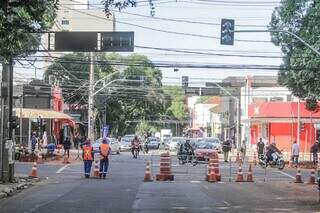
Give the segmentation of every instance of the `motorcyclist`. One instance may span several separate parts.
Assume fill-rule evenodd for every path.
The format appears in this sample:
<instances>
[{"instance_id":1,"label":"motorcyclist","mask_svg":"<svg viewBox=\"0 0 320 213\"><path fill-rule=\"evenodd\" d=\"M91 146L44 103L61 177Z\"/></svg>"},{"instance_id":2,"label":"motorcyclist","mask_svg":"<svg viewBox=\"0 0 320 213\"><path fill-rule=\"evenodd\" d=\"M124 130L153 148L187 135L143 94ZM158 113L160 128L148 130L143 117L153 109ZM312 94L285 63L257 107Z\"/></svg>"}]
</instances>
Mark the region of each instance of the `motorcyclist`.
<instances>
[{"instance_id":1,"label":"motorcyclist","mask_svg":"<svg viewBox=\"0 0 320 213\"><path fill-rule=\"evenodd\" d=\"M138 157L134 155L134 151L137 150L139 153L140 147L140 141L136 135L133 140L131 142L132 149L131 150L133 157L133 158L137 158Z\"/></svg>"},{"instance_id":2,"label":"motorcyclist","mask_svg":"<svg viewBox=\"0 0 320 213\"><path fill-rule=\"evenodd\" d=\"M273 161L277 159L274 159L273 154L276 153L281 154L281 152L276 146L275 142L272 143L268 146L266 148L267 152L266 150L266 163L270 163L268 162Z\"/></svg>"},{"instance_id":3,"label":"motorcyclist","mask_svg":"<svg viewBox=\"0 0 320 213\"><path fill-rule=\"evenodd\" d=\"M194 149L191 144L189 139L187 139L185 143L180 145L179 151L179 155L186 155L189 159L192 158L193 154L194 156Z\"/></svg>"},{"instance_id":4,"label":"motorcyclist","mask_svg":"<svg viewBox=\"0 0 320 213\"><path fill-rule=\"evenodd\" d=\"M145 153L148 153L149 149L148 147L149 141L149 137L147 136L146 135L144 145L144 149Z\"/></svg>"}]
</instances>

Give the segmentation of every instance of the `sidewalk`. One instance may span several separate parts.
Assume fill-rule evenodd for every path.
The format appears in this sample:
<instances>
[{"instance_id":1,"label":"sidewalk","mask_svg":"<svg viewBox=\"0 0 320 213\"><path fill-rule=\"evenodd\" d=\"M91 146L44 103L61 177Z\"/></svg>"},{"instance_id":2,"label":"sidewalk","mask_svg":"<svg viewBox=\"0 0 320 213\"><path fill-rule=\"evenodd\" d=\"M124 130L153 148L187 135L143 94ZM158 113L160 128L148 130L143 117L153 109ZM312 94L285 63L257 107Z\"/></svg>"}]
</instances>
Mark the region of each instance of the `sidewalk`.
<instances>
[{"instance_id":1,"label":"sidewalk","mask_svg":"<svg viewBox=\"0 0 320 213\"><path fill-rule=\"evenodd\" d=\"M14 182L12 183L0 183L0 199L11 196L25 189L27 189L32 186L41 181L40 180L39 178L33 178L25 177L19 176L21 177L15 177Z\"/></svg>"}]
</instances>

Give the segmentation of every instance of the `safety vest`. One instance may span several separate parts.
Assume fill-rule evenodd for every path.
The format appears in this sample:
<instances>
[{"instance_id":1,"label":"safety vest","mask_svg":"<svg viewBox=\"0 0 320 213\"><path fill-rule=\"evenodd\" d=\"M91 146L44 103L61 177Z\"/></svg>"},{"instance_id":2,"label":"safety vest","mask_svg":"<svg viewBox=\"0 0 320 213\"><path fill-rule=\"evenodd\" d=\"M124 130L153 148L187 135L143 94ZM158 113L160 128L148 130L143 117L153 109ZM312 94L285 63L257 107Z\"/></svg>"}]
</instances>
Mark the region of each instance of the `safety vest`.
<instances>
[{"instance_id":1,"label":"safety vest","mask_svg":"<svg viewBox=\"0 0 320 213\"><path fill-rule=\"evenodd\" d=\"M89 146L87 145L83 147L83 151L84 155L83 156L83 160L91 160L91 161L93 160L92 153L92 146Z\"/></svg>"},{"instance_id":2,"label":"safety vest","mask_svg":"<svg viewBox=\"0 0 320 213\"><path fill-rule=\"evenodd\" d=\"M110 147L109 144L103 144L103 142L100 146L100 153L102 158L105 157L107 157L109 152Z\"/></svg>"}]
</instances>

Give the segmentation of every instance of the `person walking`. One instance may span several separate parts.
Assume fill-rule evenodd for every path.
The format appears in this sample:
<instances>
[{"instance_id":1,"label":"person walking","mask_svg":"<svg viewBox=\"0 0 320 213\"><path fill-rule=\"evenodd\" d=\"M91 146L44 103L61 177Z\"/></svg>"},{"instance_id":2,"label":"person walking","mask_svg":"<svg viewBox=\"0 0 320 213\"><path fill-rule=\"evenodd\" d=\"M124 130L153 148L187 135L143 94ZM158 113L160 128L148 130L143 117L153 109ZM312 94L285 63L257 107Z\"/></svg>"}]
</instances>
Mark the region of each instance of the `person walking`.
<instances>
[{"instance_id":1,"label":"person walking","mask_svg":"<svg viewBox=\"0 0 320 213\"><path fill-rule=\"evenodd\" d=\"M231 147L232 145L230 140L228 139L227 139L223 142L222 147L223 145L222 150L224 154L224 161L227 162L228 162L229 156L229 152L231 151Z\"/></svg>"},{"instance_id":2,"label":"person walking","mask_svg":"<svg viewBox=\"0 0 320 213\"><path fill-rule=\"evenodd\" d=\"M109 155L111 150L108 139L107 138L103 138L102 143L101 143L99 148L100 154L100 168L99 177L105 179L106 179L106 177L109 165Z\"/></svg>"},{"instance_id":3,"label":"person walking","mask_svg":"<svg viewBox=\"0 0 320 213\"><path fill-rule=\"evenodd\" d=\"M293 142L292 151L292 157L293 165L294 163L297 168L299 163L299 161L298 163L299 155L299 146L296 141Z\"/></svg>"},{"instance_id":4,"label":"person walking","mask_svg":"<svg viewBox=\"0 0 320 213\"><path fill-rule=\"evenodd\" d=\"M68 154L67 155L67 156L69 159L70 155L71 142L69 137L66 137L63 144L64 146L64 155Z\"/></svg>"},{"instance_id":5,"label":"person walking","mask_svg":"<svg viewBox=\"0 0 320 213\"><path fill-rule=\"evenodd\" d=\"M76 134L73 140L74 144L74 148L77 149L79 148L79 143L80 137L79 139L79 134Z\"/></svg>"},{"instance_id":6,"label":"person walking","mask_svg":"<svg viewBox=\"0 0 320 213\"><path fill-rule=\"evenodd\" d=\"M35 132L33 132L31 139L31 150L33 154L34 154L34 153L36 149L36 145L38 142L37 137Z\"/></svg>"},{"instance_id":7,"label":"person walking","mask_svg":"<svg viewBox=\"0 0 320 213\"><path fill-rule=\"evenodd\" d=\"M265 149L265 145L263 141L262 142L262 138L259 138L259 142L257 144L257 148L258 158L261 159L264 155Z\"/></svg>"},{"instance_id":8,"label":"person walking","mask_svg":"<svg viewBox=\"0 0 320 213\"><path fill-rule=\"evenodd\" d=\"M91 169L93 160L94 160L94 155L93 148L89 139L87 139L83 147L83 156L84 166L84 170L85 178L89 178L90 176Z\"/></svg>"},{"instance_id":9,"label":"person walking","mask_svg":"<svg viewBox=\"0 0 320 213\"><path fill-rule=\"evenodd\" d=\"M318 162L318 155L319 147L319 143L318 141L314 141L316 142L311 146L311 150L310 150L313 157L313 164L316 166Z\"/></svg>"},{"instance_id":10,"label":"person walking","mask_svg":"<svg viewBox=\"0 0 320 213\"><path fill-rule=\"evenodd\" d=\"M243 140L241 146L240 147L241 157L243 162L244 162L246 154L246 142L247 141Z\"/></svg>"}]
</instances>

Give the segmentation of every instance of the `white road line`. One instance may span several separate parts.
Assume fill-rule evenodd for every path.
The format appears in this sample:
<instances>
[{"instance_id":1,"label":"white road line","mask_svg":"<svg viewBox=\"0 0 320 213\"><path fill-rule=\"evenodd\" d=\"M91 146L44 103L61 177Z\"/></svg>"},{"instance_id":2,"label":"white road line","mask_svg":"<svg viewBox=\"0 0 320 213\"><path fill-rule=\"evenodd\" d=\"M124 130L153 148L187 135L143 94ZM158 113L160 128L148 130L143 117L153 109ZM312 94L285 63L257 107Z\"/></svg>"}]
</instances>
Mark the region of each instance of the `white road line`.
<instances>
[{"instance_id":1,"label":"white road line","mask_svg":"<svg viewBox=\"0 0 320 213\"><path fill-rule=\"evenodd\" d=\"M66 165L62 167L55 173L59 174L60 173L70 165Z\"/></svg>"},{"instance_id":2,"label":"white road line","mask_svg":"<svg viewBox=\"0 0 320 213\"><path fill-rule=\"evenodd\" d=\"M295 179L295 177L289 174L282 171L277 171L277 172L282 174L293 179Z\"/></svg>"}]
</instances>

